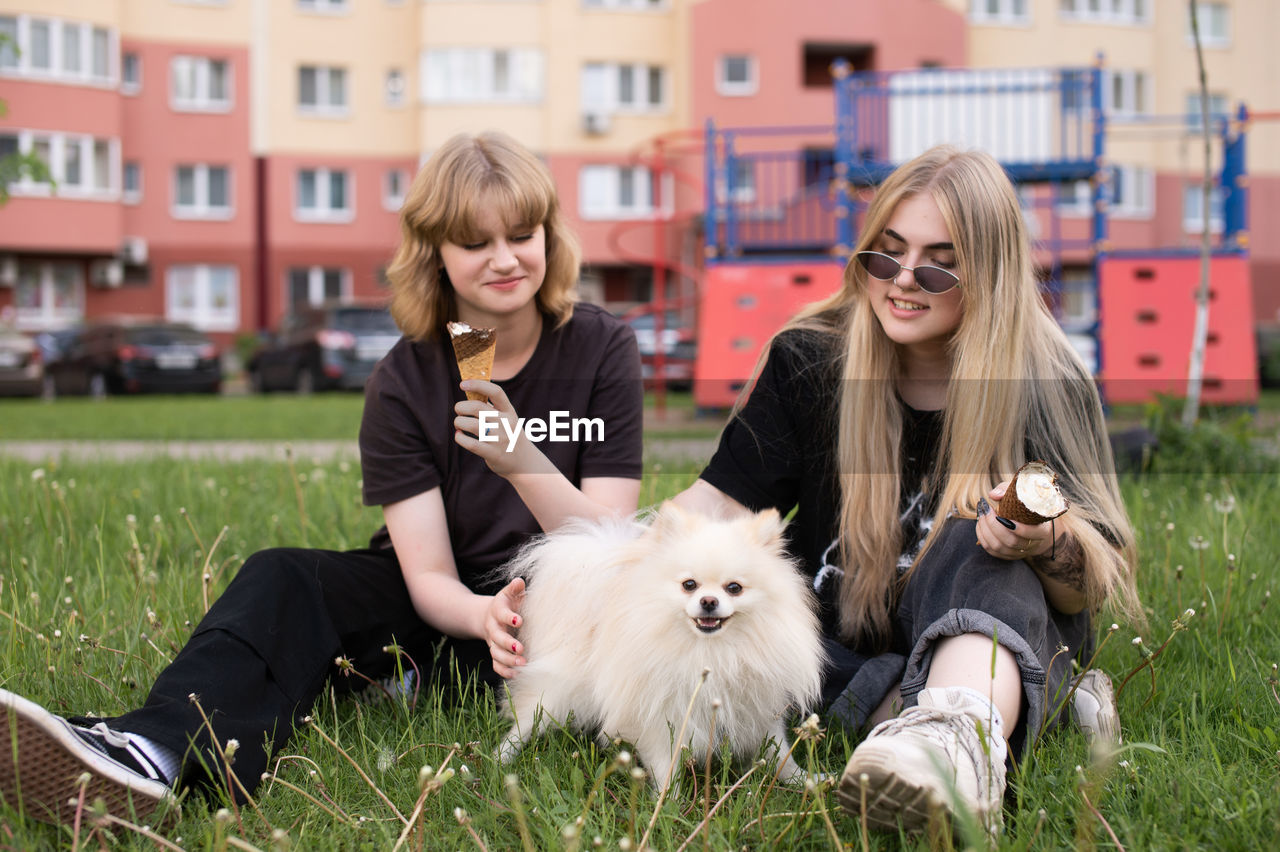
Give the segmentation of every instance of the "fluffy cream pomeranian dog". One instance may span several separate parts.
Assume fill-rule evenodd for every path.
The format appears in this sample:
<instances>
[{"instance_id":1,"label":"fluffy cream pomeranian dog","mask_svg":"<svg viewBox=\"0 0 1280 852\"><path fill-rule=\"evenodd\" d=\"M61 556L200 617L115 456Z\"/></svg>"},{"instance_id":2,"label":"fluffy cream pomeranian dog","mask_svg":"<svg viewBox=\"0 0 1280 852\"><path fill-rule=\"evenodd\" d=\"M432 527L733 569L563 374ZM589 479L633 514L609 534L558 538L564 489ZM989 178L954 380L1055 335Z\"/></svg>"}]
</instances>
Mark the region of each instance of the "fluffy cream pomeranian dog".
<instances>
[{"instance_id":1,"label":"fluffy cream pomeranian dog","mask_svg":"<svg viewBox=\"0 0 1280 852\"><path fill-rule=\"evenodd\" d=\"M803 771L790 756L783 717L791 707L803 711L818 701L825 658L812 597L803 578L783 552L784 522L774 510L730 520L714 520L666 503L647 526L630 520L573 525L530 543L503 572L528 580L519 635L525 646L528 663L508 684L504 713L515 722L497 752L502 762L511 761L531 738L550 725L572 724L580 729L597 731L603 744L617 737L632 744L656 788L664 790L673 778L673 765L685 746L700 759L726 740L736 760L751 760L766 743L766 756L782 762L777 775L789 782L803 777Z\"/></svg>"}]
</instances>

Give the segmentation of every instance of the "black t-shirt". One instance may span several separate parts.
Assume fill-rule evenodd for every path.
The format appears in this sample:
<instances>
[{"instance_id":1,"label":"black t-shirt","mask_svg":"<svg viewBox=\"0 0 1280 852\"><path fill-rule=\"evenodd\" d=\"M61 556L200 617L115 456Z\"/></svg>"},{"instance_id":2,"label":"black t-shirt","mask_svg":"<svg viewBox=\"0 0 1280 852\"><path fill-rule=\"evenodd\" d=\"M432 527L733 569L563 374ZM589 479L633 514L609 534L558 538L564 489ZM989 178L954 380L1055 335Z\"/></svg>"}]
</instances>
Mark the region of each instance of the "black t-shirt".
<instances>
[{"instance_id":1,"label":"black t-shirt","mask_svg":"<svg viewBox=\"0 0 1280 852\"><path fill-rule=\"evenodd\" d=\"M359 441L365 505L387 505L441 487L452 549L462 581L477 591L493 591L483 576L512 556L517 548L541 529L510 483L488 469L483 460L454 442L454 405L464 397L449 335L443 334L428 343L402 339L377 366L367 384ZM598 306L579 304L568 324L556 330L548 319L534 353L518 375L499 383L521 418L561 425L537 446L575 487L588 477L641 478L643 398L638 350L633 331ZM371 547L390 547L385 526L372 538ZM499 428L495 433L505 448L508 436ZM576 420L578 440L572 440Z\"/></svg>"},{"instance_id":2,"label":"black t-shirt","mask_svg":"<svg viewBox=\"0 0 1280 852\"><path fill-rule=\"evenodd\" d=\"M838 335L806 330L791 330L777 336L743 410L725 427L718 448L700 478L754 511L776 507L784 516L795 510L788 528L788 549L811 579L821 605L824 626L832 636L837 633L839 576L840 500L837 437L841 373ZM935 503L925 481L934 467L941 435L942 411L916 411L903 403L902 459L886 461L883 469L863 473L891 473L896 467L902 478L899 510L905 548L898 564L901 571L910 565L931 525Z\"/></svg>"}]
</instances>

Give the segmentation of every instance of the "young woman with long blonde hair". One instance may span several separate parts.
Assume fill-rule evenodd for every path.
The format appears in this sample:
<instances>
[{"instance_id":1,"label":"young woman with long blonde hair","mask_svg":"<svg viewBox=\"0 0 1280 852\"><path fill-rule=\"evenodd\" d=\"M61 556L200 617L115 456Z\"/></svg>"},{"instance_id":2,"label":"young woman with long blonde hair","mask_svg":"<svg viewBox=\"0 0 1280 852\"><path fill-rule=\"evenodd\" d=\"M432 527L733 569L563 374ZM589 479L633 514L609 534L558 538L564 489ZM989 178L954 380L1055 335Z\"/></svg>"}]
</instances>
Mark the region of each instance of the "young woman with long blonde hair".
<instances>
[{"instance_id":1,"label":"young woman with long blonde hair","mask_svg":"<svg viewBox=\"0 0 1280 852\"><path fill-rule=\"evenodd\" d=\"M1142 618L1134 586L1134 537L1120 496L1099 399L1092 378L1049 312L1038 284L1023 216L1014 188L996 160L983 153L938 147L901 166L877 189L839 292L803 311L774 338L711 463L677 502L705 511L792 510L791 549L814 578L834 663L827 692L831 714L855 726L879 722L851 757L841 782L841 798L859 813L864 795L874 825L922 827L931 799L950 803L953 784L964 804L994 826L999 823L1007 746L1028 747L1043 725L1055 722L1075 656L1091 645L1090 613L1109 600L1118 610ZM1070 510L1050 523L1022 525L991 512L1020 464L1041 459L1057 472Z\"/></svg>"}]
</instances>

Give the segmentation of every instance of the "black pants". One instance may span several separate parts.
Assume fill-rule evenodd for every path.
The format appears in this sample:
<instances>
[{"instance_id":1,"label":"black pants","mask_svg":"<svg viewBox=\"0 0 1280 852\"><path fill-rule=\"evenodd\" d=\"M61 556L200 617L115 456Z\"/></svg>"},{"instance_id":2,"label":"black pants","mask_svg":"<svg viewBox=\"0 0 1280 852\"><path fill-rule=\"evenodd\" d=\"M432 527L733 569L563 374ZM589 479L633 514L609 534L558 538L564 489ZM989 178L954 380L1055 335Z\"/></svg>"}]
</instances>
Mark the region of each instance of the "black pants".
<instances>
[{"instance_id":1,"label":"black pants","mask_svg":"<svg viewBox=\"0 0 1280 852\"><path fill-rule=\"evenodd\" d=\"M975 521L951 518L909 578L893 617L893 635L891 651L867 658L841 647L833 647L835 682L828 691L829 714L854 728L860 728L894 686L900 687L904 707L915 706L918 693L925 687L936 642L947 637L973 633L989 636L1014 655L1021 674L1023 698L1019 722L1009 736L1014 754L1031 745L1042 725L1050 726L1058 721L1073 657L1091 652L1092 636L1088 611L1066 616L1048 605L1039 579L1025 562L993 558L976 544Z\"/></svg>"},{"instance_id":2,"label":"black pants","mask_svg":"<svg viewBox=\"0 0 1280 852\"><path fill-rule=\"evenodd\" d=\"M268 754L281 748L331 679L339 691L357 690L367 684L363 679L339 674L335 659L346 656L358 671L374 679L395 673L397 658L382 649L394 642L413 657L426 681L432 678L436 647L445 637L424 623L414 609L392 549L342 552L274 548L252 555L206 615L173 662L160 673L143 707L110 721L113 728L146 736L184 755L184 780L208 782L191 750L193 745L207 765L222 769L221 760L214 760L210 731L200 714L203 709L220 744L236 738L240 745L232 767L249 792L255 788L267 766ZM451 656L464 676L474 671L484 683L498 683L484 641L447 639L434 671L444 677ZM193 694L199 697L199 708L188 697Z\"/></svg>"}]
</instances>

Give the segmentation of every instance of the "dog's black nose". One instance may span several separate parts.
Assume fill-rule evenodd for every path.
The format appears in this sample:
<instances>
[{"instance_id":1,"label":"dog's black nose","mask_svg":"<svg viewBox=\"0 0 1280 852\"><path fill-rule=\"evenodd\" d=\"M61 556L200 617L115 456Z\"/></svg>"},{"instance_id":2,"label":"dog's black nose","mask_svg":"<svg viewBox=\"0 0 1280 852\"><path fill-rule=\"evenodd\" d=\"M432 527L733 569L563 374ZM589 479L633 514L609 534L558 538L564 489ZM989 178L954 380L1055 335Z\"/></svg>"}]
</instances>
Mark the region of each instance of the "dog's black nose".
<instances>
[{"instance_id":1,"label":"dog's black nose","mask_svg":"<svg viewBox=\"0 0 1280 852\"><path fill-rule=\"evenodd\" d=\"M717 598L708 596L701 598L700 603L701 608L708 613L712 612L718 608L718 602Z\"/></svg>"}]
</instances>

